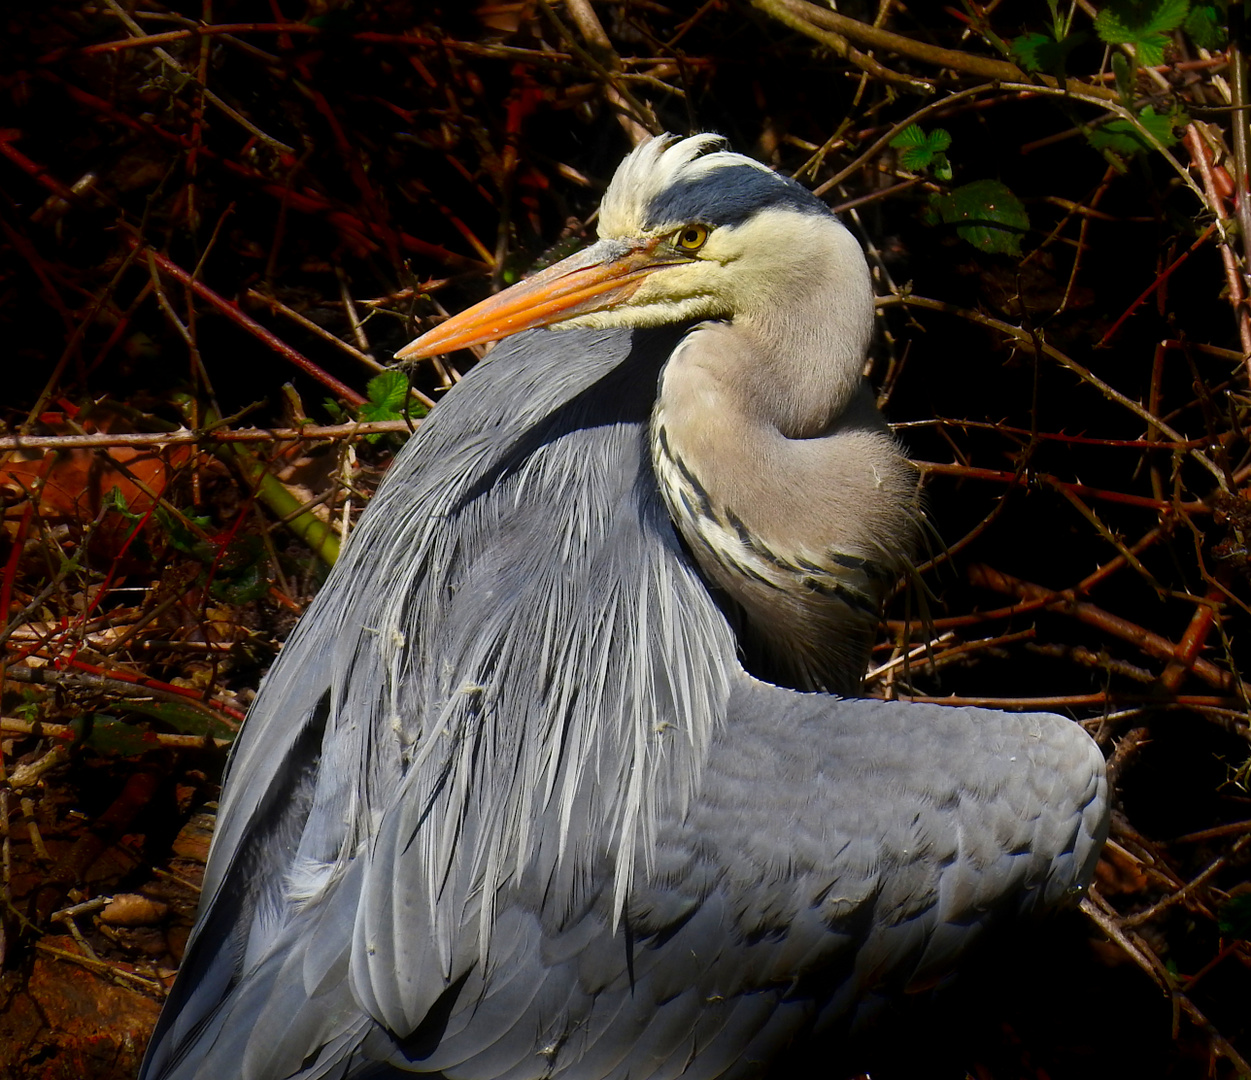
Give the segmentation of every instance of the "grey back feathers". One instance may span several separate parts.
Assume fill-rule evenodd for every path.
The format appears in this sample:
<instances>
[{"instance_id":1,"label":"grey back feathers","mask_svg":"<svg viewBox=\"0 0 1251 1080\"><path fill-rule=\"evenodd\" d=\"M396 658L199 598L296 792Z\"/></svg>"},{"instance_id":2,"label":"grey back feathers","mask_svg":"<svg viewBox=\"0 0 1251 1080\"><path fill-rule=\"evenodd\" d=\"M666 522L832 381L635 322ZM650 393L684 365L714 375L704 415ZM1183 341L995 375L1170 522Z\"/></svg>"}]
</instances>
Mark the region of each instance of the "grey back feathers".
<instances>
[{"instance_id":1,"label":"grey back feathers","mask_svg":"<svg viewBox=\"0 0 1251 1080\"><path fill-rule=\"evenodd\" d=\"M448 395L398 457L323 588L264 684L233 752L202 897L201 915L145 1064L144 1077L273 1079L436 1073L455 1080L756 1076L792 1039L850 1021L867 1002L934 977L995 919L1058 903L1088 880L1106 827L1106 783L1094 744L1061 718L841 699L770 685L747 674L738 659L770 622L814 620L811 629L784 629L760 663L798 686L862 662L865 629L910 537L910 474L872 407L857 372L848 389L817 371L801 380L844 396L833 415L751 415L753 395L731 395L727 404L752 428L756 471L712 465L724 433L686 412L681 384L699 393L704 361L772 360L751 317L647 329L531 331L505 342ZM605 200L605 228L644 223L659 203L629 171L669 170L677 187L728 168L772 175L702 139L640 149L624 165ZM762 486L768 469L832 470L823 497L780 532L775 515L806 493ZM790 664L785 634L798 642L833 626L844 641ZM722 327L748 334L704 353ZM791 438L778 424L812 424L813 434ZM777 608L773 591L800 596L796 608Z\"/></svg>"}]
</instances>

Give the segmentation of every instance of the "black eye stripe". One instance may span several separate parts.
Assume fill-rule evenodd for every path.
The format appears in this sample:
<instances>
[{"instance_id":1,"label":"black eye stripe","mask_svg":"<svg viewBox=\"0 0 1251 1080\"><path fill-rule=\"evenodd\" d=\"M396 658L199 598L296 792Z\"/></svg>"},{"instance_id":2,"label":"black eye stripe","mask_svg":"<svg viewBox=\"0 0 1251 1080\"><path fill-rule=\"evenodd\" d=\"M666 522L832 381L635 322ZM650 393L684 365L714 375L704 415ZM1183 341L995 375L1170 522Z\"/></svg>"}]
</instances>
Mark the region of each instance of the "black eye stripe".
<instances>
[{"instance_id":1,"label":"black eye stripe","mask_svg":"<svg viewBox=\"0 0 1251 1080\"><path fill-rule=\"evenodd\" d=\"M680 179L650 199L644 213L644 228L654 228L684 222L697 221L715 207L715 219L703 218L708 225L739 225L760 210L771 208L823 215L830 214L829 207L799 184L782 176L745 164L729 164L700 174L692 179Z\"/></svg>"}]
</instances>

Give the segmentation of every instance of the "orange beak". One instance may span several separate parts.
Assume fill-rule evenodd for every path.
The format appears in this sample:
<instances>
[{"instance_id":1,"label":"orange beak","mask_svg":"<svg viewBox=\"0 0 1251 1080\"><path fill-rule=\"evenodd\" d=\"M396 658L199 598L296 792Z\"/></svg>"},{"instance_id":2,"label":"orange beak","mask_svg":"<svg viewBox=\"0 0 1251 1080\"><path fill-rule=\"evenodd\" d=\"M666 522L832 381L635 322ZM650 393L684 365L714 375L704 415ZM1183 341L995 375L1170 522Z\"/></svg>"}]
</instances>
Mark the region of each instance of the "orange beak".
<instances>
[{"instance_id":1,"label":"orange beak","mask_svg":"<svg viewBox=\"0 0 1251 1080\"><path fill-rule=\"evenodd\" d=\"M452 317L395 353L397 359L413 360L498 340L531 328L548 326L585 314L601 311L629 300L647 275L661 267L685 260L666 251L658 252L659 238L642 241L600 240L594 245L489 298Z\"/></svg>"}]
</instances>

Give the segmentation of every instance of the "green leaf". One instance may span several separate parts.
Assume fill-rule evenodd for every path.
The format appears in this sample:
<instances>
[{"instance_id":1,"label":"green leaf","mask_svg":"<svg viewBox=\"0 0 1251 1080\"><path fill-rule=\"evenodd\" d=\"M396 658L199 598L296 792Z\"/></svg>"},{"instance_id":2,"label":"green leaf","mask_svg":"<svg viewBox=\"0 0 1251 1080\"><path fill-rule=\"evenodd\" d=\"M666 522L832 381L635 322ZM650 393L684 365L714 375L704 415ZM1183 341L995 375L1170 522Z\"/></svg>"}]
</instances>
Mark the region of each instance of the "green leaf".
<instances>
[{"instance_id":1,"label":"green leaf","mask_svg":"<svg viewBox=\"0 0 1251 1080\"><path fill-rule=\"evenodd\" d=\"M1180 113L1159 115L1148 105L1139 116L1137 125L1125 119L1117 119L1090 130L1087 134L1088 140L1095 149L1126 155L1148 152L1156 148L1143 129L1165 147L1173 146L1179 140L1174 132L1175 125L1187 123L1185 115Z\"/></svg>"},{"instance_id":2,"label":"green leaf","mask_svg":"<svg viewBox=\"0 0 1251 1080\"><path fill-rule=\"evenodd\" d=\"M129 523L129 528L125 537L125 542L130 542L141 527L144 516L131 511L119 487L115 485L106 492L102 498L102 508L108 511L116 513ZM136 546L132 551L133 556L143 558L140 547Z\"/></svg>"},{"instance_id":3,"label":"green leaf","mask_svg":"<svg viewBox=\"0 0 1251 1080\"><path fill-rule=\"evenodd\" d=\"M929 167L933 160L934 154L924 147L911 147L902 151L899 156L899 162L902 167L911 171L922 171Z\"/></svg>"},{"instance_id":4,"label":"green leaf","mask_svg":"<svg viewBox=\"0 0 1251 1080\"><path fill-rule=\"evenodd\" d=\"M918 124L911 123L890 140L890 146L894 148L921 147L927 145L928 140L926 134Z\"/></svg>"},{"instance_id":5,"label":"green leaf","mask_svg":"<svg viewBox=\"0 0 1251 1080\"><path fill-rule=\"evenodd\" d=\"M270 583L265 567L260 562L251 564L227 578L215 576L210 586L210 592L217 598L232 604L241 605L260 598L268 592Z\"/></svg>"},{"instance_id":6,"label":"green leaf","mask_svg":"<svg viewBox=\"0 0 1251 1080\"><path fill-rule=\"evenodd\" d=\"M179 515L170 512L164 507L157 507L155 514L171 545L177 550L189 555L204 563L210 563L215 558L217 549L214 545L202 539L193 532ZM188 516L188 520L197 525L203 527L209 525L209 519L205 517L199 518Z\"/></svg>"},{"instance_id":7,"label":"green leaf","mask_svg":"<svg viewBox=\"0 0 1251 1080\"><path fill-rule=\"evenodd\" d=\"M370 404L383 408L394 410L402 409L409 393L409 380L403 372L393 368L381 373L367 383L367 394Z\"/></svg>"},{"instance_id":8,"label":"green leaf","mask_svg":"<svg viewBox=\"0 0 1251 1080\"><path fill-rule=\"evenodd\" d=\"M1048 66L1043 58L1043 51L1055 45L1055 41L1048 35L1040 33L1031 33L1019 37L1013 40L1011 46L1011 54L1020 66L1030 72L1046 70Z\"/></svg>"},{"instance_id":9,"label":"green leaf","mask_svg":"<svg viewBox=\"0 0 1251 1080\"><path fill-rule=\"evenodd\" d=\"M1085 32L1078 32L1057 40L1048 34L1036 33L1027 34L1015 39L1011 47L1011 54L1023 68L1032 72L1044 71L1058 76L1063 75L1068 55L1089 37Z\"/></svg>"},{"instance_id":10,"label":"green leaf","mask_svg":"<svg viewBox=\"0 0 1251 1080\"><path fill-rule=\"evenodd\" d=\"M146 727L136 727L108 714L97 714L82 716L83 744L101 753L122 756L136 756L156 747L156 741L150 738ZM78 721L73 725L78 726Z\"/></svg>"},{"instance_id":11,"label":"green leaf","mask_svg":"<svg viewBox=\"0 0 1251 1080\"><path fill-rule=\"evenodd\" d=\"M258 536L249 535L236 538L230 542L217 560L212 572L210 591L213 596L234 604L243 604L259 598L267 593L270 584L267 571L267 552L264 544Z\"/></svg>"},{"instance_id":12,"label":"green leaf","mask_svg":"<svg viewBox=\"0 0 1251 1080\"><path fill-rule=\"evenodd\" d=\"M369 400L359 407L360 419L367 422L401 420L405 415L405 406L408 401L410 386L407 376L398 369L389 369L369 381L367 388ZM414 402L408 409L411 415L424 416L426 409ZM383 437L380 433L365 436L373 444Z\"/></svg>"},{"instance_id":13,"label":"green leaf","mask_svg":"<svg viewBox=\"0 0 1251 1080\"><path fill-rule=\"evenodd\" d=\"M1166 47L1170 44L1170 40L1165 34L1149 34L1134 43L1139 64L1149 67L1154 67L1163 64Z\"/></svg>"},{"instance_id":14,"label":"green leaf","mask_svg":"<svg viewBox=\"0 0 1251 1080\"><path fill-rule=\"evenodd\" d=\"M1185 32L1198 47L1213 51L1223 48L1228 38L1227 30L1214 4L1200 4L1192 7L1183 25Z\"/></svg>"},{"instance_id":15,"label":"green leaf","mask_svg":"<svg viewBox=\"0 0 1251 1080\"><path fill-rule=\"evenodd\" d=\"M208 711L189 702L185 704L175 701L147 701L132 699L125 703L126 711L151 717L165 723L180 733L229 739L234 738L234 730L225 722L217 719Z\"/></svg>"},{"instance_id":16,"label":"green leaf","mask_svg":"<svg viewBox=\"0 0 1251 1080\"><path fill-rule=\"evenodd\" d=\"M1096 16L1095 29L1105 43L1113 45L1133 45L1139 64L1154 66L1162 63L1165 49L1170 42L1167 34L1184 23L1189 11L1189 0L1111 0Z\"/></svg>"},{"instance_id":17,"label":"green leaf","mask_svg":"<svg viewBox=\"0 0 1251 1080\"><path fill-rule=\"evenodd\" d=\"M337 402L332 399L327 398L323 400L323 407L329 415L334 423L344 423L348 419L347 415Z\"/></svg>"},{"instance_id":18,"label":"green leaf","mask_svg":"<svg viewBox=\"0 0 1251 1080\"><path fill-rule=\"evenodd\" d=\"M1096 16L1095 26L1102 40L1109 44L1133 44L1144 35L1171 31L1181 25L1185 20L1189 11L1189 0L1110 0Z\"/></svg>"},{"instance_id":19,"label":"green leaf","mask_svg":"<svg viewBox=\"0 0 1251 1080\"><path fill-rule=\"evenodd\" d=\"M112 486L104 495L101 501L102 508L116 512L131 521L138 521L141 517L130 510L122 493L118 486Z\"/></svg>"},{"instance_id":20,"label":"green leaf","mask_svg":"<svg viewBox=\"0 0 1251 1080\"><path fill-rule=\"evenodd\" d=\"M910 124L889 141L892 147L900 150L899 161L901 166L912 171L923 171L931 167L945 172L950 177L950 166L943 153L951 144L951 135L944 129L939 128L927 135L918 124Z\"/></svg>"},{"instance_id":21,"label":"green leaf","mask_svg":"<svg viewBox=\"0 0 1251 1080\"><path fill-rule=\"evenodd\" d=\"M1001 182L993 180L979 180L959 187L946 194L935 194L930 201L930 208L941 222L955 226L957 235L985 252L1021 256L1020 238L1029 227L1028 215L1021 201Z\"/></svg>"}]
</instances>

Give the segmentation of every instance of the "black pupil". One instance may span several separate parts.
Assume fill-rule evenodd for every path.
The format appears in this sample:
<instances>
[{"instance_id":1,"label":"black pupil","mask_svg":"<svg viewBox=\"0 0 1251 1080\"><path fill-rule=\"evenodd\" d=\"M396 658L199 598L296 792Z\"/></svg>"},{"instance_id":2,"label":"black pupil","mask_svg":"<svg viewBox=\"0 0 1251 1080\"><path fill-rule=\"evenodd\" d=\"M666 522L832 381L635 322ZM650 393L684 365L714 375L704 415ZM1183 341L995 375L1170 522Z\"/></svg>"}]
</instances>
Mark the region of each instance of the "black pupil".
<instances>
[{"instance_id":1,"label":"black pupil","mask_svg":"<svg viewBox=\"0 0 1251 1080\"><path fill-rule=\"evenodd\" d=\"M683 235L683 242L689 246L697 244L700 238L700 234L698 230L694 228L690 228L685 231Z\"/></svg>"}]
</instances>

